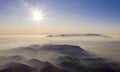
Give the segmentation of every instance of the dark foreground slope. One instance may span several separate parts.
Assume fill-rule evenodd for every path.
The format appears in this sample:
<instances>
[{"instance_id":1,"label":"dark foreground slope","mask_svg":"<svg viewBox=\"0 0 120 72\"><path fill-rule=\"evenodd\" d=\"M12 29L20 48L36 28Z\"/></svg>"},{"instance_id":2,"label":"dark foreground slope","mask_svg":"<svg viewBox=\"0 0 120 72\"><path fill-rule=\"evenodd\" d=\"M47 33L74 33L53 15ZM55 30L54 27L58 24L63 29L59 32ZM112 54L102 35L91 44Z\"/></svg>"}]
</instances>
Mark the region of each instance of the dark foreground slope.
<instances>
[{"instance_id":1,"label":"dark foreground slope","mask_svg":"<svg viewBox=\"0 0 120 72\"><path fill-rule=\"evenodd\" d=\"M80 47L79 46L69 45L45 45L41 46L37 45L33 45L26 47L22 47L14 49L11 49L6 51L2 51L1 54L7 53L7 54L0 57L0 72L120 72L120 64L115 62L111 62L107 60L92 54L86 51ZM37 55L37 56L34 55L38 54ZM10 55L7 55L8 54ZM43 58L45 59L42 59Z\"/></svg>"}]
</instances>

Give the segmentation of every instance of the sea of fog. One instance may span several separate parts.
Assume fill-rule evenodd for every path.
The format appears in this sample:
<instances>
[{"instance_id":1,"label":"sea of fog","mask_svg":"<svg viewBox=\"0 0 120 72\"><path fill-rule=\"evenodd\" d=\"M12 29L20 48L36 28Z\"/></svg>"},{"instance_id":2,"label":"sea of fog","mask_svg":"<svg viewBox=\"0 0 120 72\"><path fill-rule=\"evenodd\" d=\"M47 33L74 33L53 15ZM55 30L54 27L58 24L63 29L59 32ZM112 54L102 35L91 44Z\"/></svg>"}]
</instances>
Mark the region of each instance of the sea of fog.
<instances>
[{"instance_id":1,"label":"sea of fog","mask_svg":"<svg viewBox=\"0 0 120 72\"><path fill-rule=\"evenodd\" d=\"M92 36L94 37L85 36L87 37L83 36L63 37L48 37L45 35L0 35L0 50L10 49L12 48L21 47L33 44L43 45L44 44L63 44L78 45L82 48L90 52L100 56L103 57L110 59L108 58L112 59L110 60L120 61L120 36L118 35L110 35L110 37L100 37Z\"/></svg>"}]
</instances>

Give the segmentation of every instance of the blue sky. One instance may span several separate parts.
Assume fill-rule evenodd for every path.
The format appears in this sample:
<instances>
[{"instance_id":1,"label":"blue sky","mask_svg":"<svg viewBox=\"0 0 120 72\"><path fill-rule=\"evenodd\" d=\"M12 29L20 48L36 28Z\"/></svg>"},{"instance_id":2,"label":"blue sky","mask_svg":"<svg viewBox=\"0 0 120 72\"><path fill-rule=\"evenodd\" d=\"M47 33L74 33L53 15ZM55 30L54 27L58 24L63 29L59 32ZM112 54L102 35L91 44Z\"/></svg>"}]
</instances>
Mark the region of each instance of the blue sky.
<instances>
[{"instance_id":1,"label":"blue sky","mask_svg":"<svg viewBox=\"0 0 120 72\"><path fill-rule=\"evenodd\" d=\"M85 33L83 32L90 33L88 32L93 33L120 33L118 32L120 25L120 0L0 0L0 32L1 34L5 34L24 33L41 33L39 34L46 33L70 33L68 32L77 33ZM45 11L44 9L46 19L44 19L44 23L40 23L38 26L36 25L34 21L30 20L31 15L29 9L31 6L35 8L41 8L45 7ZM38 31L39 32L36 32L33 30L37 28L34 27L37 26ZM25 3L29 4L28 5L28 7L24 6ZM42 33L41 31L42 29Z\"/></svg>"}]
</instances>

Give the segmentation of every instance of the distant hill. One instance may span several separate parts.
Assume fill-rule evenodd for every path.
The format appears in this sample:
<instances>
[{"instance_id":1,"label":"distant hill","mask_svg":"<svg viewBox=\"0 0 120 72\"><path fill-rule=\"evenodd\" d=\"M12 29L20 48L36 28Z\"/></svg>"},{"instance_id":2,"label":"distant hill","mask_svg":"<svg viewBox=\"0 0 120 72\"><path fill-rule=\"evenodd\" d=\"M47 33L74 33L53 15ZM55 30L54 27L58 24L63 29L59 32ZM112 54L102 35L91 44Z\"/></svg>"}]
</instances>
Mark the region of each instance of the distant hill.
<instances>
[{"instance_id":1,"label":"distant hill","mask_svg":"<svg viewBox=\"0 0 120 72\"><path fill-rule=\"evenodd\" d=\"M48 37L71 37L78 36L91 37L110 37L102 34L97 34L89 33L87 34L61 34L49 35L45 36Z\"/></svg>"}]
</instances>

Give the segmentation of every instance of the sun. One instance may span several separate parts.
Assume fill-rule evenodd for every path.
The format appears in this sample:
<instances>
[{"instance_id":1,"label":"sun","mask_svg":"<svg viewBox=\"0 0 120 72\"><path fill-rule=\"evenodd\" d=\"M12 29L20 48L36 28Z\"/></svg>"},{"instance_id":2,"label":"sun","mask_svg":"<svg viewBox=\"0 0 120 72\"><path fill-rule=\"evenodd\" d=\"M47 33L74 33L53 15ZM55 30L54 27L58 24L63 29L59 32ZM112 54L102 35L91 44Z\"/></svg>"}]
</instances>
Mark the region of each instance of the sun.
<instances>
[{"instance_id":1,"label":"sun","mask_svg":"<svg viewBox=\"0 0 120 72\"><path fill-rule=\"evenodd\" d=\"M40 22L44 19L44 18L43 14L39 11L33 11L32 14L32 19L39 23Z\"/></svg>"}]
</instances>

